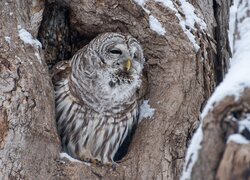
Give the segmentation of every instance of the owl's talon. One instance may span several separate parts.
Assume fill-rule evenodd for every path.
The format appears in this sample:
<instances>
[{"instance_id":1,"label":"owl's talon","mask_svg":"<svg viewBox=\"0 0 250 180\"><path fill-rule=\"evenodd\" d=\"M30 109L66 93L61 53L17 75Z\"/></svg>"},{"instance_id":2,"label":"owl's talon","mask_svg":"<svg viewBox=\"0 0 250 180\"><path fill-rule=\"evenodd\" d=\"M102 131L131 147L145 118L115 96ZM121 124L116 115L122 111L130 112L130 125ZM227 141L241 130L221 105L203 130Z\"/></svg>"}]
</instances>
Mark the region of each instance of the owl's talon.
<instances>
[{"instance_id":1,"label":"owl's talon","mask_svg":"<svg viewBox=\"0 0 250 180\"><path fill-rule=\"evenodd\" d=\"M101 165L102 164L101 161L100 161L97 159L91 159L90 162L96 165Z\"/></svg>"}]
</instances>

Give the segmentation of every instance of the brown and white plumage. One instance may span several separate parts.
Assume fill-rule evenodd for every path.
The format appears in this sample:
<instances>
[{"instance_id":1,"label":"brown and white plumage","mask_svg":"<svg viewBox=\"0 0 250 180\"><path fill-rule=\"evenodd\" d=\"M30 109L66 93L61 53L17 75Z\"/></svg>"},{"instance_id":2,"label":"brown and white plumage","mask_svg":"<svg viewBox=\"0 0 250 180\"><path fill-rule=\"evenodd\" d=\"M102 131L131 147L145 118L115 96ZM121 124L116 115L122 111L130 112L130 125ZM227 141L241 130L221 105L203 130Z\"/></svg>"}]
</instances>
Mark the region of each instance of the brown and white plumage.
<instances>
[{"instance_id":1,"label":"brown and white plumage","mask_svg":"<svg viewBox=\"0 0 250 180\"><path fill-rule=\"evenodd\" d=\"M141 82L141 76L144 60L142 49L138 42L133 37L123 35L116 33L106 33L98 36L83 48L78 51L69 62L62 62L56 65L56 70L53 79L55 87L57 126L62 142L63 150L69 153L72 157L86 161L98 161L104 164L113 163L114 156L131 129L137 123L138 113L138 105L136 92L140 86Z\"/></svg>"}]
</instances>

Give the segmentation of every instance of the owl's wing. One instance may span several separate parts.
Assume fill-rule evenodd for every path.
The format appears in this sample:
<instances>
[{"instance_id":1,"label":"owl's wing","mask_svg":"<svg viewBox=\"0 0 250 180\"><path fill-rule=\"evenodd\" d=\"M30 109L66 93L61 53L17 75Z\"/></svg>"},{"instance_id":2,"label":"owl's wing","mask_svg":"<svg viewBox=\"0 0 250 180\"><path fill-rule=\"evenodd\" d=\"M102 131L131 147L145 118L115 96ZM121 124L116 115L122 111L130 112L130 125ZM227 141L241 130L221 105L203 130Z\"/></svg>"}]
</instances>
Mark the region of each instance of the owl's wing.
<instances>
[{"instance_id":1,"label":"owl's wing","mask_svg":"<svg viewBox=\"0 0 250 180\"><path fill-rule=\"evenodd\" d=\"M59 62L55 65L53 67L50 72L52 78L52 82L55 83L63 79L66 79L71 70L71 67L69 61L61 61Z\"/></svg>"}]
</instances>

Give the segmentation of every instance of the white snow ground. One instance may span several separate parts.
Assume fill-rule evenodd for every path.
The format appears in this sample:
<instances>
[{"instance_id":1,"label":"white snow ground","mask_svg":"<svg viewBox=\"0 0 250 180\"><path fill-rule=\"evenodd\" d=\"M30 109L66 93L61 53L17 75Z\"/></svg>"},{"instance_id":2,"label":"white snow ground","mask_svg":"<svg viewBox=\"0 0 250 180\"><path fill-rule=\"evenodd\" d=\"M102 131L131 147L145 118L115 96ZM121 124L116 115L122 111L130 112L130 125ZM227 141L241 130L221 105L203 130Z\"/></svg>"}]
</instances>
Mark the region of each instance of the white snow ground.
<instances>
[{"instance_id":1,"label":"white snow ground","mask_svg":"<svg viewBox=\"0 0 250 180\"><path fill-rule=\"evenodd\" d=\"M247 7L247 3L250 4L250 0L245 0L239 5L240 0L234 0L234 5L230 9L230 18L229 37L231 49L233 54L232 57L229 70L222 83L218 86L213 94L210 98L201 115L202 120L212 108L215 103L220 101L227 96L233 95L236 99L239 98L243 90L250 87L250 29L250 17L247 17L247 13L250 9L250 7ZM186 180L191 179L191 175L192 169L194 164L197 159L199 150L201 148L202 136L202 124L200 124L199 128L192 138L191 143L187 151L187 154L185 159L185 163L181 180ZM228 142L233 141L240 144L249 143L249 142L246 138L239 134L234 134L229 137ZM246 119L239 122L240 127L250 129L250 119L246 117ZM235 31L236 29L238 33L240 38L236 38ZM237 28L235 29L236 19L238 23Z\"/></svg>"}]
</instances>

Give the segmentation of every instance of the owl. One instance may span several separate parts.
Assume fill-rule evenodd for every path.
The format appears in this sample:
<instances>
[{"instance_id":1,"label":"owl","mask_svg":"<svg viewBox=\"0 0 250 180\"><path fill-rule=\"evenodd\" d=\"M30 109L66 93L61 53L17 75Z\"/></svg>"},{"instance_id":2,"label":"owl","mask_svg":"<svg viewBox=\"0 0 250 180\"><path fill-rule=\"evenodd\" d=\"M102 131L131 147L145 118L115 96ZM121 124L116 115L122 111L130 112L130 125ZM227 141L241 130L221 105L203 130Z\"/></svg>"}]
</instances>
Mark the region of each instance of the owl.
<instances>
[{"instance_id":1,"label":"owl","mask_svg":"<svg viewBox=\"0 0 250 180\"><path fill-rule=\"evenodd\" d=\"M70 61L57 64L53 79L55 91L56 113L57 128L61 139L63 150L73 157L80 160L90 162L95 162L112 165L114 164L114 156L126 137L137 123L139 113L137 92L141 84L141 79L144 62L143 50L137 40L129 35L124 35L116 33L106 33L99 35L88 44L77 52Z\"/></svg>"}]
</instances>

